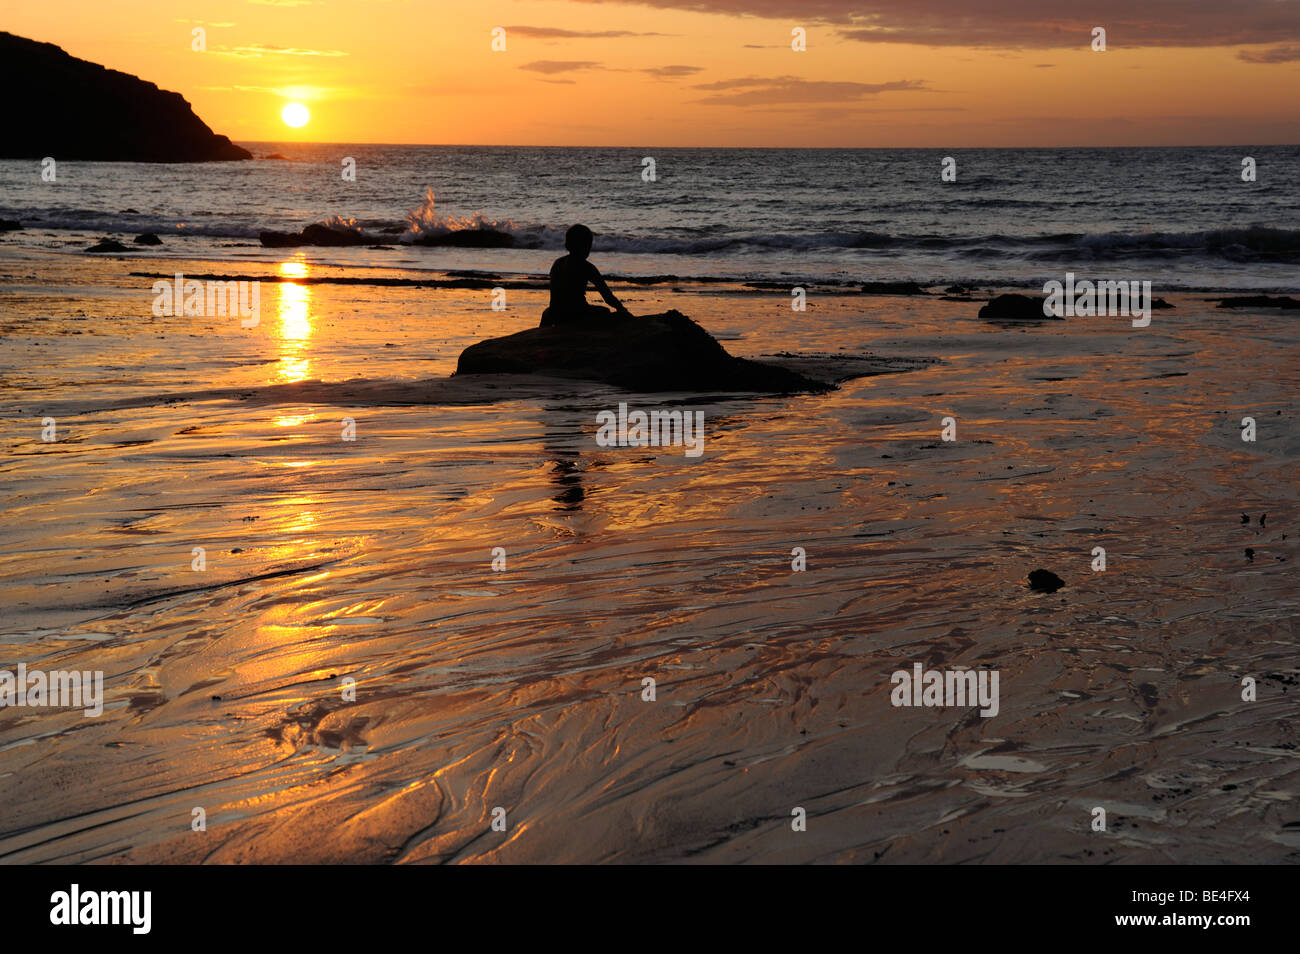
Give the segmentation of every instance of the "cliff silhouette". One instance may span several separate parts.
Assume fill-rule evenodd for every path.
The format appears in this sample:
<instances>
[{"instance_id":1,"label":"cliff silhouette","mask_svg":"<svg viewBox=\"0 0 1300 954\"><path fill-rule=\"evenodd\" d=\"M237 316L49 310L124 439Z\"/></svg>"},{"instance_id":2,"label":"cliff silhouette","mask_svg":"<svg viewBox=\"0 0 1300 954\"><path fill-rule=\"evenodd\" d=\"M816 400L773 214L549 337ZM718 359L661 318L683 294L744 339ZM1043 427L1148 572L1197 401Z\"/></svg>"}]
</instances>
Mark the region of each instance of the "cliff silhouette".
<instances>
[{"instance_id":1,"label":"cliff silhouette","mask_svg":"<svg viewBox=\"0 0 1300 954\"><path fill-rule=\"evenodd\" d=\"M0 159L44 158L110 161L193 162L251 159L251 153L210 130L179 93L166 91L140 78L70 56L58 47L0 31L0 78L9 98L4 134L0 139Z\"/></svg>"}]
</instances>

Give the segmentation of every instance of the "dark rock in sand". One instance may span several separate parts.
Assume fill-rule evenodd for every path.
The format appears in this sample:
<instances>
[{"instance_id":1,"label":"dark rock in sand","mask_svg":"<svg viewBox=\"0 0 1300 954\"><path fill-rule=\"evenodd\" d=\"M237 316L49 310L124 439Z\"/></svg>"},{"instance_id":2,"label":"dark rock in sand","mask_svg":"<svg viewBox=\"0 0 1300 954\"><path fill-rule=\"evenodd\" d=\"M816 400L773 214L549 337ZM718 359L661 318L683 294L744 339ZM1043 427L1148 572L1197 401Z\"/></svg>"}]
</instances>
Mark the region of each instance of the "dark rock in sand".
<instances>
[{"instance_id":1,"label":"dark rock in sand","mask_svg":"<svg viewBox=\"0 0 1300 954\"><path fill-rule=\"evenodd\" d=\"M70 159L104 161L191 162L251 159L250 153L207 127L179 93L166 91L136 77L72 57L54 45L0 32L0 83L7 92L3 136L0 140L0 159Z\"/></svg>"},{"instance_id":2,"label":"dark rock in sand","mask_svg":"<svg viewBox=\"0 0 1300 954\"><path fill-rule=\"evenodd\" d=\"M95 245L86 249L85 252L94 253L125 252L129 251L128 247L113 239L109 238L105 238Z\"/></svg>"},{"instance_id":3,"label":"dark rock in sand","mask_svg":"<svg viewBox=\"0 0 1300 954\"><path fill-rule=\"evenodd\" d=\"M1262 295L1254 296L1232 297L1218 299L1218 308L1268 307L1289 310L1300 308L1300 300L1287 296L1274 297Z\"/></svg>"},{"instance_id":4,"label":"dark rock in sand","mask_svg":"<svg viewBox=\"0 0 1300 954\"><path fill-rule=\"evenodd\" d=\"M135 237L134 242L139 245L154 246L159 246L163 244L160 238L155 233L143 233Z\"/></svg>"},{"instance_id":5,"label":"dark rock in sand","mask_svg":"<svg viewBox=\"0 0 1300 954\"><path fill-rule=\"evenodd\" d=\"M1005 294L997 296L979 310L978 317L986 319L1017 320L1055 320L1056 316L1045 314L1043 308L1045 299L1031 297L1019 294Z\"/></svg>"},{"instance_id":6,"label":"dark rock in sand","mask_svg":"<svg viewBox=\"0 0 1300 954\"><path fill-rule=\"evenodd\" d=\"M16 220L0 219L0 232L15 230L22 230L23 227L20 221Z\"/></svg>"},{"instance_id":7,"label":"dark rock in sand","mask_svg":"<svg viewBox=\"0 0 1300 954\"><path fill-rule=\"evenodd\" d=\"M1040 568L1033 571L1028 575L1030 588L1039 592L1052 593L1062 588L1065 584L1063 580L1052 572Z\"/></svg>"},{"instance_id":8,"label":"dark rock in sand","mask_svg":"<svg viewBox=\"0 0 1300 954\"><path fill-rule=\"evenodd\" d=\"M476 228L455 230L436 235L423 236L412 243L421 246L439 246L481 248L512 248L515 244L514 236L492 228Z\"/></svg>"},{"instance_id":9,"label":"dark rock in sand","mask_svg":"<svg viewBox=\"0 0 1300 954\"><path fill-rule=\"evenodd\" d=\"M928 295L929 293L915 282L909 281L872 281L862 283L861 291L866 294L891 295L905 296L910 295Z\"/></svg>"},{"instance_id":10,"label":"dark rock in sand","mask_svg":"<svg viewBox=\"0 0 1300 954\"><path fill-rule=\"evenodd\" d=\"M731 356L707 331L676 310L644 317L602 317L566 325L530 329L472 345L460 354L456 374L536 374L596 380L624 388L641 391L737 391L788 393L828 390L833 386L789 369Z\"/></svg>"},{"instance_id":11,"label":"dark rock in sand","mask_svg":"<svg viewBox=\"0 0 1300 954\"><path fill-rule=\"evenodd\" d=\"M1172 309L1176 307L1162 298L1157 297L1152 301L1150 307L1154 310Z\"/></svg>"}]
</instances>

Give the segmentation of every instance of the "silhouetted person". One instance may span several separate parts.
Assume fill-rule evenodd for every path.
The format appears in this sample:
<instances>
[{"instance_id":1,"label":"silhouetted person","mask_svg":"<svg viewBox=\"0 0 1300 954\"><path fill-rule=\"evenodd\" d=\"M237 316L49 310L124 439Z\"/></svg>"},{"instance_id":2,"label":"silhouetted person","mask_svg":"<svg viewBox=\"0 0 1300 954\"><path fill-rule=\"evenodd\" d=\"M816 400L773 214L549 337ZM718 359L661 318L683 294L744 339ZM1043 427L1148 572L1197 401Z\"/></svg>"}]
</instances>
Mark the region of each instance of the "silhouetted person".
<instances>
[{"instance_id":1,"label":"silhouetted person","mask_svg":"<svg viewBox=\"0 0 1300 954\"><path fill-rule=\"evenodd\" d=\"M610 316L612 311L599 305L588 304L585 297L587 285L591 284L619 316L630 317L630 313L613 294L595 266L588 260L594 235L585 225L577 224L566 231L565 246L569 254L556 260L550 271L550 306L543 312L540 327Z\"/></svg>"}]
</instances>

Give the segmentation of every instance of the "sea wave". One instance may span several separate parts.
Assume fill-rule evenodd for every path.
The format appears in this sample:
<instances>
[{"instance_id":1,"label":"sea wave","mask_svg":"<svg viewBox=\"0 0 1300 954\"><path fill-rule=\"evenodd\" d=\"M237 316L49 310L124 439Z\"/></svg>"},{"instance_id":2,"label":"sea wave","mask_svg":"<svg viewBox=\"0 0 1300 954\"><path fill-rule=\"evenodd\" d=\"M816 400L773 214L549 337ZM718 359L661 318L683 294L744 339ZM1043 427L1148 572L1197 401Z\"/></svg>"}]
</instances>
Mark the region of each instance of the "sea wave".
<instances>
[{"instance_id":1,"label":"sea wave","mask_svg":"<svg viewBox=\"0 0 1300 954\"><path fill-rule=\"evenodd\" d=\"M628 234L597 229L595 252L607 253L696 256L764 256L783 252L868 250L883 254L912 252L943 257L1030 263L1137 260L1177 260L1242 263L1300 263L1300 230L1258 225L1197 231L1057 232L1038 234L907 234L843 228L795 232L702 233L698 228L681 227L666 234ZM416 244L457 232L491 230L509 236L511 247L522 249L563 250L565 226L491 218L480 212L467 216L440 215L432 189L427 189L423 202L399 219L359 219L333 215L317 219L315 223L337 230L359 232L372 244ZM149 214L78 209L52 210L36 215L0 208L0 216L20 219L27 228L122 235L148 231L167 235L255 241L268 224L220 217L199 221Z\"/></svg>"},{"instance_id":2,"label":"sea wave","mask_svg":"<svg viewBox=\"0 0 1300 954\"><path fill-rule=\"evenodd\" d=\"M1300 262L1300 230L1254 225L1245 227L1183 232L1005 234L963 235L928 234L902 235L874 231L838 230L793 233L693 234L697 230L681 229L682 234L658 235L606 233L597 235L595 250L614 253L690 255L729 253L854 249L947 251L979 258L1042 261L1059 259L1082 260L1201 258L1240 262ZM434 192L427 188L424 202L406 215L407 229L401 241L410 242L463 230L490 229L510 235L516 248L563 249L564 228L490 218L478 213L469 217L444 217L437 214Z\"/></svg>"}]
</instances>

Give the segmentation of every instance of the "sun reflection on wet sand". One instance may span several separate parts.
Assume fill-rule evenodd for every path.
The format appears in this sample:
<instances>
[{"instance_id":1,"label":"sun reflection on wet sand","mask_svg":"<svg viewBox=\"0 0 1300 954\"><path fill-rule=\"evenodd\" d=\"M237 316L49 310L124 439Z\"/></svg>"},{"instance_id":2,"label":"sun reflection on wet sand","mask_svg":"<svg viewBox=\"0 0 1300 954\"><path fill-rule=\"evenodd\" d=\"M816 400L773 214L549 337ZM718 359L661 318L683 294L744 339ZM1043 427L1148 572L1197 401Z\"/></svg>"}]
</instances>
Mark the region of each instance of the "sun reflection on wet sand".
<instances>
[{"instance_id":1,"label":"sun reflection on wet sand","mask_svg":"<svg viewBox=\"0 0 1300 954\"><path fill-rule=\"evenodd\" d=\"M318 419L319 415L312 413L304 413L296 414L285 411L277 411L272 418L272 423L278 427L292 427L312 422Z\"/></svg>"},{"instance_id":2,"label":"sun reflection on wet sand","mask_svg":"<svg viewBox=\"0 0 1300 954\"><path fill-rule=\"evenodd\" d=\"M295 383L307 380L310 374L310 361L307 350L313 330L311 320L311 302L312 296L310 286L299 285L289 281L282 281L279 285L279 317L280 359L277 369L278 381L282 383ZM308 274L308 266L302 261L280 262L279 271L283 278L305 278Z\"/></svg>"}]
</instances>

